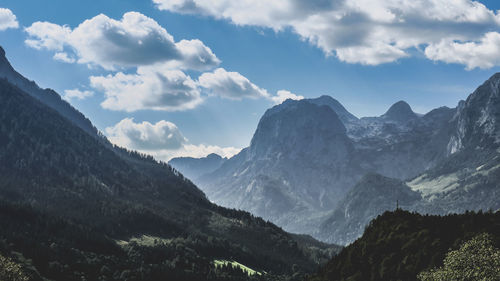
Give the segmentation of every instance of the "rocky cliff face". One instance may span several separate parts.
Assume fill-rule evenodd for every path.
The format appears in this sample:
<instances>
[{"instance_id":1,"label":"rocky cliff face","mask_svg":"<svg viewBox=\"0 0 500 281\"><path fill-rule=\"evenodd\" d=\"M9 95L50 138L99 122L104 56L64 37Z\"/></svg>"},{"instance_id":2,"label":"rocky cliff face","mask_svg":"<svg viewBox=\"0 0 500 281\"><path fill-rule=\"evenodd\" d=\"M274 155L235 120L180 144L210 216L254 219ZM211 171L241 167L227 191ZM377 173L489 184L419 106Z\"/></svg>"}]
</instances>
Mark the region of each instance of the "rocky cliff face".
<instances>
[{"instance_id":1,"label":"rocky cliff face","mask_svg":"<svg viewBox=\"0 0 500 281\"><path fill-rule=\"evenodd\" d=\"M250 147L228 161L217 171L201 179L200 182L210 199L226 206L248 210L255 214L285 225L291 230L302 231L310 225L309 218L328 210L340 200L345 193L350 182L357 180L357 176L354 172L361 168L352 162L353 144L346 134L346 129L336 113L329 106L321 106L305 101L295 101L289 100L281 105L271 108L264 114L252 139Z\"/></svg>"},{"instance_id":2,"label":"rocky cliff face","mask_svg":"<svg viewBox=\"0 0 500 281\"><path fill-rule=\"evenodd\" d=\"M448 145L448 152L451 154L468 147L475 145L488 146L497 145L500 140L500 128L499 124L500 116L500 72L490 78L470 95L466 101L459 103L457 112L452 121L455 128L451 139Z\"/></svg>"}]
</instances>

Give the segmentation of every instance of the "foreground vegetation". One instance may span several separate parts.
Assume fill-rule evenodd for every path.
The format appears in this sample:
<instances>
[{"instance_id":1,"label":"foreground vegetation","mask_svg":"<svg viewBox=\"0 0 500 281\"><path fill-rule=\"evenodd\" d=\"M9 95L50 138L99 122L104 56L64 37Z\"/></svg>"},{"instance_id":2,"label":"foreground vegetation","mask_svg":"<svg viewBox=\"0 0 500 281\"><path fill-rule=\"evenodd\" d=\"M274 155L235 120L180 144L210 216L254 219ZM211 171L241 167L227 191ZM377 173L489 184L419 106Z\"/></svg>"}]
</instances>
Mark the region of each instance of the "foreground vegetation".
<instances>
[{"instance_id":1,"label":"foreground vegetation","mask_svg":"<svg viewBox=\"0 0 500 281\"><path fill-rule=\"evenodd\" d=\"M467 281L500 280L500 250L494 247L493 238L490 234L481 234L477 236L461 245L460 249L451 251L447 254L442 267L422 272L417 277L422 281L456 280L461 281Z\"/></svg>"},{"instance_id":2,"label":"foreground vegetation","mask_svg":"<svg viewBox=\"0 0 500 281\"><path fill-rule=\"evenodd\" d=\"M330 281L334 280L365 281L374 280L387 281L394 280L417 281L419 276L421 280L500 280L500 276L489 277L485 279L448 279L439 277L455 271L457 262L469 267L494 263L499 264L498 247L500 243L500 212L454 214L445 216L436 216L422 215L401 210L397 210L393 212L387 212L373 220L366 229L363 236L345 248L314 276L308 280L313 281ZM484 258L486 253L494 255L490 259Z\"/></svg>"}]
</instances>

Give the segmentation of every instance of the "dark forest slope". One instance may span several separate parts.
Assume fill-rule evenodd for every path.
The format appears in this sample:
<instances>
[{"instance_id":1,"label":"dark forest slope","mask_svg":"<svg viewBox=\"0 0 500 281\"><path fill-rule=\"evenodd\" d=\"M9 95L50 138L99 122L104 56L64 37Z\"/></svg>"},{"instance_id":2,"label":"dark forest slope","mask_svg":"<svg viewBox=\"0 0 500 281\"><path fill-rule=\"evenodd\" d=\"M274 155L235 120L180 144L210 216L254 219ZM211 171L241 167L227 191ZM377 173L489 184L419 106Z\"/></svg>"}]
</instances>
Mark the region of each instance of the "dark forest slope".
<instances>
[{"instance_id":1,"label":"dark forest slope","mask_svg":"<svg viewBox=\"0 0 500 281\"><path fill-rule=\"evenodd\" d=\"M469 212L459 215L437 216L423 216L415 213L399 210L392 212L387 212L373 220L366 229L363 236L345 248L326 265L311 281L356 280L360 281L379 280L383 281L398 280L412 281L417 279L417 274L425 270L441 266L446 253L451 249L458 249L461 244L479 234L488 233L494 238L496 246L500 246L500 212L492 213L473 213Z\"/></svg>"},{"instance_id":2,"label":"dark forest slope","mask_svg":"<svg viewBox=\"0 0 500 281\"><path fill-rule=\"evenodd\" d=\"M164 280L168 275L170 280L201 280L210 279L233 280L246 279L245 275L231 269L216 271L211 263L215 259L237 261L265 274L265 278L276 278L272 275L292 274L293 270L303 272L314 270L318 263L328 255L328 249L322 250L297 241L289 234L274 225L247 213L222 208L210 203L199 189L168 165L138 154L111 147L80 128L53 109L48 107L5 80L0 80L0 214L0 237L2 254L13 258L18 262L28 261L26 268L33 264L40 275L55 280L105 280Z\"/></svg>"}]
</instances>

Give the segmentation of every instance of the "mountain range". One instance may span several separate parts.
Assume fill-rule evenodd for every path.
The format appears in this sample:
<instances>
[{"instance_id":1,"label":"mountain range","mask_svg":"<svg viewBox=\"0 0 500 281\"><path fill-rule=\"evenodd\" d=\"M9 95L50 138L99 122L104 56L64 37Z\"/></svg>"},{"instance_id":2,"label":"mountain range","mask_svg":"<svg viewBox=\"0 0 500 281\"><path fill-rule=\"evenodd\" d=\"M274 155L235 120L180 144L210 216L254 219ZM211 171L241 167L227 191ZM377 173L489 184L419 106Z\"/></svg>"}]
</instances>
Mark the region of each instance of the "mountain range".
<instances>
[{"instance_id":1,"label":"mountain range","mask_svg":"<svg viewBox=\"0 0 500 281\"><path fill-rule=\"evenodd\" d=\"M194 184L166 163L158 162L150 157L112 145L87 119L52 90L41 89L34 83L23 77L12 68L2 50L0 56L0 219L0 256L19 264L31 280L247 280L251 277L241 268L249 268L263 276L258 280L274 280L294 274L298 276L314 271L317 266L328 259L339 247L318 242L307 236L290 234L273 224L245 212L228 209L212 204ZM240 263L246 267L214 266L218 263Z\"/></svg>"},{"instance_id":2,"label":"mountain range","mask_svg":"<svg viewBox=\"0 0 500 281\"><path fill-rule=\"evenodd\" d=\"M184 176L195 181L201 176L212 172L219 168L227 159L220 156L214 153L212 153L203 158L183 157L174 158L169 161L169 164L174 167L178 170L181 171Z\"/></svg>"},{"instance_id":3,"label":"mountain range","mask_svg":"<svg viewBox=\"0 0 500 281\"><path fill-rule=\"evenodd\" d=\"M288 100L267 110L261 119L249 146L229 160L213 154L201 159L178 158L166 163L156 161L151 157L113 145L79 112L52 90L43 89L14 70L0 46L0 255L0 279L37 281L56 280L73 281L80 280L232 280L416 280L418 273L441 265L446 252L482 235L498 246L498 212L474 213L469 210L500 210L498 187L500 180L500 74L495 74L455 108L440 107L423 115L414 113L406 102L398 101L382 116L358 118L329 96L297 101ZM284 230L309 234L325 242L321 242L308 235L293 234ZM431 216L427 214L445 215L451 213L466 213L461 215ZM349 245L344 248L329 243Z\"/></svg>"},{"instance_id":4,"label":"mountain range","mask_svg":"<svg viewBox=\"0 0 500 281\"><path fill-rule=\"evenodd\" d=\"M269 220L289 231L310 234L321 240L339 244L349 244L361 235L368 222L384 211L394 209L398 203L405 209L432 214L445 214L470 210L500 209L498 185L499 180L500 98L500 74L495 74L455 108L441 107L422 115L415 113L405 101L396 102L382 116L357 118L332 97L324 96L314 99L288 100L266 111L260 120L249 147L227 160L216 170L197 177L194 181L207 195L210 200L223 206L245 210ZM183 168L177 164L179 160L175 159L170 162L183 173Z\"/></svg>"}]
</instances>

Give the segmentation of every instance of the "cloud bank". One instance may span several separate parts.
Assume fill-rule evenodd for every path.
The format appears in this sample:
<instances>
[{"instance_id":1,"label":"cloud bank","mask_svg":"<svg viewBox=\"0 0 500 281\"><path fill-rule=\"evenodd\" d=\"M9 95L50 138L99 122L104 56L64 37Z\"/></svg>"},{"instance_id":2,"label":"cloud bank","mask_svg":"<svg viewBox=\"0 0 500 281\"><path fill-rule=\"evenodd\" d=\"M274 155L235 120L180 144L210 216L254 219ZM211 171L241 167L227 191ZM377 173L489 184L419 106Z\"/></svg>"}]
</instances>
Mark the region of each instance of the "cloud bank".
<instances>
[{"instance_id":1,"label":"cloud bank","mask_svg":"<svg viewBox=\"0 0 500 281\"><path fill-rule=\"evenodd\" d=\"M199 14L230 21L232 24L270 28L277 31L288 29L300 36L300 38L322 49L326 55L334 55L343 62L370 65L394 62L402 58L409 57L411 49L423 50L423 53L429 60L463 64L468 69L477 68L487 68L500 64L497 38L500 34L500 16L498 12L489 9L480 2L468 0L315 0L308 1L294 0L243 0L239 1L225 0L216 1L204 0L153 0L158 9L187 14Z\"/></svg>"},{"instance_id":2,"label":"cloud bank","mask_svg":"<svg viewBox=\"0 0 500 281\"><path fill-rule=\"evenodd\" d=\"M176 42L170 34L154 20L138 12L128 12L119 20L112 19L103 14L94 17L83 22L73 29L69 27L47 22L36 22L25 29L29 36L25 42L28 46L38 49L45 49L58 52L55 57L67 62L73 61L83 64L96 65L108 70L115 70L121 68L143 66L164 63L172 68L199 70L211 69L221 62L210 49L198 40L183 40Z\"/></svg>"}]
</instances>

